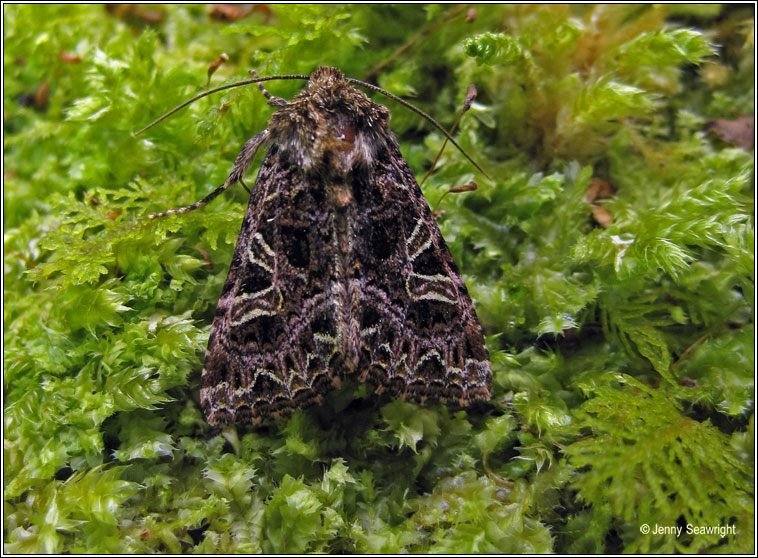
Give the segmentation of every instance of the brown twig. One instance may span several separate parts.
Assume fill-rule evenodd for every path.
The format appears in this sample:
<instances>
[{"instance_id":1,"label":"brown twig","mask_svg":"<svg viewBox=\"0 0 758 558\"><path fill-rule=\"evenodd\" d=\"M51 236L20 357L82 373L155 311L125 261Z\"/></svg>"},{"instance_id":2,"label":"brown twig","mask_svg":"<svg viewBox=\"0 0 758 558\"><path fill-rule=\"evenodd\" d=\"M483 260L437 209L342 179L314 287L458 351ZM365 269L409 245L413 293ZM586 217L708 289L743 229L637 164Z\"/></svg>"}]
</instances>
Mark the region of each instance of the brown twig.
<instances>
[{"instance_id":1,"label":"brown twig","mask_svg":"<svg viewBox=\"0 0 758 558\"><path fill-rule=\"evenodd\" d=\"M672 372L675 373L684 360L701 344L710 336L727 325L728 319L712 326L701 336L686 349L672 365L671 368Z\"/></svg>"},{"instance_id":2,"label":"brown twig","mask_svg":"<svg viewBox=\"0 0 758 558\"><path fill-rule=\"evenodd\" d=\"M186 245L189 247L194 249L200 253L206 262L206 268L208 271L212 271L214 267L210 256L208 252L201 248L193 245Z\"/></svg>"},{"instance_id":3,"label":"brown twig","mask_svg":"<svg viewBox=\"0 0 758 558\"><path fill-rule=\"evenodd\" d=\"M210 85L210 81L213 74L218 70L221 65L229 60L229 57L226 53L222 52L216 60L209 65L207 72L207 78L206 89L208 89Z\"/></svg>"},{"instance_id":4,"label":"brown twig","mask_svg":"<svg viewBox=\"0 0 758 558\"><path fill-rule=\"evenodd\" d=\"M452 187L446 191L440 199L439 199L432 212L433 214L437 214L437 209L443 200L448 194L453 193L472 191L476 190L478 187L477 183L472 180L467 183L462 185Z\"/></svg>"},{"instance_id":5,"label":"brown twig","mask_svg":"<svg viewBox=\"0 0 758 558\"><path fill-rule=\"evenodd\" d=\"M515 484L511 481L508 481L504 479L491 470L487 463L487 458L491 452L488 451L482 451L482 461L483 467L487 475L499 486L506 488L513 488Z\"/></svg>"},{"instance_id":6,"label":"brown twig","mask_svg":"<svg viewBox=\"0 0 758 558\"><path fill-rule=\"evenodd\" d=\"M31 260L22 254L14 251L7 251L6 249L5 253L9 255L14 256L25 263L28 266L32 268L36 267L36 263L35 263Z\"/></svg>"}]
</instances>

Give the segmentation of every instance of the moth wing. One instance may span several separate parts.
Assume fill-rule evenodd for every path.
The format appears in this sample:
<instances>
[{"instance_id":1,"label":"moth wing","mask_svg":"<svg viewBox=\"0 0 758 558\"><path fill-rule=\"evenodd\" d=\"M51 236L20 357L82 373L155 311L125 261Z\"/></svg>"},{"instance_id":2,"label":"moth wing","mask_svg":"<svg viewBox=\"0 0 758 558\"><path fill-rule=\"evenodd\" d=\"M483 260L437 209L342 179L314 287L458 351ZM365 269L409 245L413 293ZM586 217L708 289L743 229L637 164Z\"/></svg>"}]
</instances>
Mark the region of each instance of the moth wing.
<instances>
[{"instance_id":1,"label":"moth wing","mask_svg":"<svg viewBox=\"0 0 758 558\"><path fill-rule=\"evenodd\" d=\"M327 253L333 216L327 211L313 209L323 207L323 188L305 183L302 175L283 163L274 146L263 162L245 214L231 265L211 329L202 377L201 402L208 422L212 424L246 421L258 422L268 416L275 418L288 413L292 408L318 401L320 394L332 388L337 326L335 322L333 304L324 293L329 271L323 254Z\"/></svg>"},{"instance_id":2,"label":"moth wing","mask_svg":"<svg viewBox=\"0 0 758 558\"><path fill-rule=\"evenodd\" d=\"M489 399L492 373L488 352L474 307L463 280L418 184L399 151L396 140L388 141L389 157L381 157L370 173L368 184L353 189L364 194L356 197L357 244L355 250L362 276L360 319L361 352L359 368L362 379L402 397L423 401L427 398L464 406L473 401Z\"/></svg>"}]
</instances>

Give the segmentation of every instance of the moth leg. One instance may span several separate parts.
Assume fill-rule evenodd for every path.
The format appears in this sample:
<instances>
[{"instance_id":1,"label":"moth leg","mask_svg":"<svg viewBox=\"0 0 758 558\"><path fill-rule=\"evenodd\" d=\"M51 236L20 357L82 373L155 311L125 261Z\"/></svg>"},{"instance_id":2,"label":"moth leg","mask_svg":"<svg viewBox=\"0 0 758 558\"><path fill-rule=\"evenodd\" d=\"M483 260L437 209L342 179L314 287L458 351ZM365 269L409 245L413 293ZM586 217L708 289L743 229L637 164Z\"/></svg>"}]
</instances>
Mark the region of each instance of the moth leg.
<instances>
[{"instance_id":1,"label":"moth leg","mask_svg":"<svg viewBox=\"0 0 758 558\"><path fill-rule=\"evenodd\" d=\"M271 106L281 107L286 105L287 101L284 99L273 95L265 89L262 83L259 82L258 85L259 89L268 100L268 104ZM249 72L255 78L259 77L255 69L250 69Z\"/></svg>"},{"instance_id":2,"label":"moth leg","mask_svg":"<svg viewBox=\"0 0 758 558\"><path fill-rule=\"evenodd\" d=\"M190 205L182 207L148 215L150 220L174 214L183 214L206 205L225 190L232 186L237 182L241 182L243 176L261 145L265 142L269 135L268 128L252 138L248 140L236 159L233 169L229 176L222 185L221 185L204 198Z\"/></svg>"},{"instance_id":3,"label":"moth leg","mask_svg":"<svg viewBox=\"0 0 758 558\"><path fill-rule=\"evenodd\" d=\"M246 191L250 194L252 193L250 189L243 180L241 177L239 180L240 183Z\"/></svg>"}]
</instances>

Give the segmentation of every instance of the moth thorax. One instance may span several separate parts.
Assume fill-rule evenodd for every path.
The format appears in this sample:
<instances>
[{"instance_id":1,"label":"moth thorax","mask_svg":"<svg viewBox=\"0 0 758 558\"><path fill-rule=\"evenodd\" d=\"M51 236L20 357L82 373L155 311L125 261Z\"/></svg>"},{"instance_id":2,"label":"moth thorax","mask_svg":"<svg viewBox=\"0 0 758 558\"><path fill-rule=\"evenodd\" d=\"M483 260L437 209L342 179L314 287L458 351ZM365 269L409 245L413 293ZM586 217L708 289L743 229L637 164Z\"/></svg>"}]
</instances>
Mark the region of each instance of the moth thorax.
<instances>
[{"instance_id":1,"label":"moth thorax","mask_svg":"<svg viewBox=\"0 0 758 558\"><path fill-rule=\"evenodd\" d=\"M376 141L371 138L376 134L364 131L364 127L349 113L342 111L321 114L314 127L301 135L303 141L301 162L305 170L313 171L326 176L345 176L358 168L367 168L372 165L376 154Z\"/></svg>"}]
</instances>

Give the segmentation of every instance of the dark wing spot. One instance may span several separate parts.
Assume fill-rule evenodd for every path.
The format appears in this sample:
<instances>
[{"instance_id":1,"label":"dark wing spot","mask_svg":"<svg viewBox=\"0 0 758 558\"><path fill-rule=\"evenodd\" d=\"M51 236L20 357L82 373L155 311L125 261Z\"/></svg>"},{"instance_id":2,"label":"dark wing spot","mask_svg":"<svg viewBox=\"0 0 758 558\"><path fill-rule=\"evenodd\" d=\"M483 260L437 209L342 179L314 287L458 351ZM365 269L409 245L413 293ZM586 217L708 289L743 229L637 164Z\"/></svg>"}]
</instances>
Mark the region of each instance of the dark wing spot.
<instances>
[{"instance_id":1,"label":"dark wing spot","mask_svg":"<svg viewBox=\"0 0 758 558\"><path fill-rule=\"evenodd\" d=\"M384 219L385 220L375 221L372 225L369 240L370 244L369 248L374 257L380 261L389 258L395 251L399 242L400 230L396 220Z\"/></svg>"},{"instance_id":2,"label":"dark wing spot","mask_svg":"<svg viewBox=\"0 0 758 558\"><path fill-rule=\"evenodd\" d=\"M270 286L271 284L271 276L269 272L259 265L251 262L243 271L244 275L239 290L239 294L250 294L258 292Z\"/></svg>"},{"instance_id":3,"label":"dark wing spot","mask_svg":"<svg viewBox=\"0 0 758 558\"><path fill-rule=\"evenodd\" d=\"M262 372L255 379L255 380L252 386L250 386L250 390L258 399L269 400L273 397L276 398L277 396L286 398L286 394L281 394L281 387L268 373Z\"/></svg>"},{"instance_id":4,"label":"dark wing spot","mask_svg":"<svg viewBox=\"0 0 758 558\"><path fill-rule=\"evenodd\" d=\"M243 381L241 371L238 366L234 368L234 369L232 385L232 389L235 389L243 386Z\"/></svg>"},{"instance_id":5,"label":"dark wing spot","mask_svg":"<svg viewBox=\"0 0 758 558\"><path fill-rule=\"evenodd\" d=\"M447 275L444 262L440 255L431 246L417 255L413 262L413 270L417 273L425 275L433 275L440 274Z\"/></svg>"},{"instance_id":6,"label":"dark wing spot","mask_svg":"<svg viewBox=\"0 0 758 558\"><path fill-rule=\"evenodd\" d=\"M333 336L336 334L336 327L333 319L327 312L321 312L314 317L314 318L311 322L311 329L313 334L318 333Z\"/></svg>"},{"instance_id":7,"label":"dark wing spot","mask_svg":"<svg viewBox=\"0 0 758 558\"><path fill-rule=\"evenodd\" d=\"M245 324L239 328L233 329L243 329L244 333L244 344L256 343L262 346L267 340L271 341L270 345L275 346L279 331L280 318L276 316L264 315L260 315L255 318L253 322Z\"/></svg>"},{"instance_id":8,"label":"dark wing spot","mask_svg":"<svg viewBox=\"0 0 758 558\"><path fill-rule=\"evenodd\" d=\"M367 304L363 307L360 323L362 328L366 328L374 326L378 324L381 319L381 315L376 309L373 305Z\"/></svg>"},{"instance_id":9,"label":"dark wing spot","mask_svg":"<svg viewBox=\"0 0 758 558\"><path fill-rule=\"evenodd\" d=\"M421 363L417 370L416 375L426 383L431 384L440 384L444 383L446 369L437 356L430 356Z\"/></svg>"},{"instance_id":10,"label":"dark wing spot","mask_svg":"<svg viewBox=\"0 0 758 558\"><path fill-rule=\"evenodd\" d=\"M289 263L294 267L301 269L307 268L310 262L310 244L308 234L308 229L292 226L282 226L280 233L282 251Z\"/></svg>"},{"instance_id":11,"label":"dark wing spot","mask_svg":"<svg viewBox=\"0 0 758 558\"><path fill-rule=\"evenodd\" d=\"M434 300L416 300L410 306L407 316L417 327L424 330L428 330L438 325L452 325L453 321L458 317L458 313L455 307L448 303Z\"/></svg>"}]
</instances>

